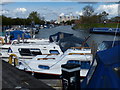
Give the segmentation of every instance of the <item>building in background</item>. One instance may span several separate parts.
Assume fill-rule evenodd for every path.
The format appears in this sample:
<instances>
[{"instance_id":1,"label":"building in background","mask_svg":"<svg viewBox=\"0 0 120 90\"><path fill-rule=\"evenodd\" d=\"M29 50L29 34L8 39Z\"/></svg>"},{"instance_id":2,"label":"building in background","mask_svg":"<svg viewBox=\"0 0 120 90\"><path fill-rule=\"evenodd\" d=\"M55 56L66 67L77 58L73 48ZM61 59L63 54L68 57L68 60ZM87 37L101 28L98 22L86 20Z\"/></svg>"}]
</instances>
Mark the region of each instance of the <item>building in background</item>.
<instances>
[{"instance_id":1,"label":"building in background","mask_svg":"<svg viewBox=\"0 0 120 90\"><path fill-rule=\"evenodd\" d=\"M78 20L80 18L78 16L74 16L73 14L66 15L63 13L61 13L58 17L57 22L59 25L62 21L63 22L74 20Z\"/></svg>"}]
</instances>

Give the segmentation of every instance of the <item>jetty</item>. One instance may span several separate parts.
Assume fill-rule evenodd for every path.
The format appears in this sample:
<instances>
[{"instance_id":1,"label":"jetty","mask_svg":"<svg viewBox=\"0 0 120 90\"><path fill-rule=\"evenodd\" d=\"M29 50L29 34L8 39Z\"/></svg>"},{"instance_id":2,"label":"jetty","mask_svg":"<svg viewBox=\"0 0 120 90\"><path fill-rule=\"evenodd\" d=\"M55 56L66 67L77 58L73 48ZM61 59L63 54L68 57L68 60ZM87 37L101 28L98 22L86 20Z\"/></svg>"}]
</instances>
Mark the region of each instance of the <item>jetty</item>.
<instances>
[{"instance_id":1,"label":"jetty","mask_svg":"<svg viewBox=\"0 0 120 90\"><path fill-rule=\"evenodd\" d=\"M28 74L23 71L21 71L11 65L6 62L2 61L2 89L11 89L13 90L16 89L14 90L19 89L40 89L51 90L55 90L53 88L47 85L41 81Z\"/></svg>"}]
</instances>

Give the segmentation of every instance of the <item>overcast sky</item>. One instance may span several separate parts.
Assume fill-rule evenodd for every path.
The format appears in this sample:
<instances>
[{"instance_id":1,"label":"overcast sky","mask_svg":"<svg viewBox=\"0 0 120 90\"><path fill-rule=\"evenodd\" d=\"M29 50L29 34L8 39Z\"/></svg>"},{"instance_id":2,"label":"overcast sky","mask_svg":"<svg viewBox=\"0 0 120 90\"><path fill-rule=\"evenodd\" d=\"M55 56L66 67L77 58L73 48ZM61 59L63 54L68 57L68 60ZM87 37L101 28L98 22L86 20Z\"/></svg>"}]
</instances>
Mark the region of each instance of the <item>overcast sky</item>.
<instances>
[{"instance_id":1,"label":"overcast sky","mask_svg":"<svg viewBox=\"0 0 120 90\"><path fill-rule=\"evenodd\" d=\"M1 9L0 14L3 14L10 17L19 17L24 18L28 17L29 13L33 11L38 11L36 12L40 13L40 16L45 17L46 20L57 19L58 16L61 15L65 15L72 14L76 16L78 15L82 15L82 11L83 7L85 7L87 5L91 5L95 9L95 13L102 13L100 12L105 11L109 13L109 17L113 17L118 15L118 4L114 2L118 2L118 0L102 0L105 1L109 1L107 2L115 1L111 3L103 2L98 3L100 2L95 3L87 2L87 0L83 3L84 2L66 2L64 1L69 1L67 0L63 0L64 2L59 1L60 2L53 2L56 0L46 0L46 2L43 2L43 0L34 0L34 3L33 0L29 0L29 2L26 1L28 0L24 0L24 2L21 1L23 0L15 0L18 2L14 2L14 0L4 0L4 4L2 1L3 6L2 4L2 11ZM88 0L93 2L97 1L95 0ZM75 0L78 1L84 1L82 0ZM98 1L100 0L97 0Z\"/></svg>"}]
</instances>

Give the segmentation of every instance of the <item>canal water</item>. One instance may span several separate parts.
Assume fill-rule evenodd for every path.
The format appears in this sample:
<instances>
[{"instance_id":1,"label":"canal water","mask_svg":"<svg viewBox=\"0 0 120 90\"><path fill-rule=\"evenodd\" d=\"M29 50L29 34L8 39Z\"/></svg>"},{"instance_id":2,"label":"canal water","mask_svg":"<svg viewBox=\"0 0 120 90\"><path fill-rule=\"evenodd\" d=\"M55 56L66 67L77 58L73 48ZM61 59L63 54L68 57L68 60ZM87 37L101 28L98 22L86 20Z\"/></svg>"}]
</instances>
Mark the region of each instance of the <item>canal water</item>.
<instances>
[{"instance_id":1,"label":"canal water","mask_svg":"<svg viewBox=\"0 0 120 90\"><path fill-rule=\"evenodd\" d=\"M115 36L115 35L101 34L92 34L90 33L86 30L75 30L71 29L71 26L59 26L57 27L56 27L48 29L41 29L40 31L36 36L36 38L49 38L49 36L58 32L62 32L66 33L75 34L73 35L79 38L85 39L86 38L90 35L90 37L87 42L90 46L94 40L95 44L96 42L98 46L102 41L113 41ZM114 39L116 40L120 40L120 36L118 36Z\"/></svg>"}]
</instances>

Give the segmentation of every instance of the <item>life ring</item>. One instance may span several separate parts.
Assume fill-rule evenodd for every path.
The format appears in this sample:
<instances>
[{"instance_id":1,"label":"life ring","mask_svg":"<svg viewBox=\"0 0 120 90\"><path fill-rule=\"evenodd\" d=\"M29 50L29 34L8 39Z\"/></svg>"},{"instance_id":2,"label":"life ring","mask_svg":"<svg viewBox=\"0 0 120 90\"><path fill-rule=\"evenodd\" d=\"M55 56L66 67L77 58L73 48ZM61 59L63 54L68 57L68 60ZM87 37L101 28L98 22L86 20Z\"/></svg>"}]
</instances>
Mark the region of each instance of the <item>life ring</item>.
<instances>
[{"instance_id":1,"label":"life ring","mask_svg":"<svg viewBox=\"0 0 120 90\"><path fill-rule=\"evenodd\" d=\"M109 31L112 31L112 28L109 28Z\"/></svg>"},{"instance_id":2,"label":"life ring","mask_svg":"<svg viewBox=\"0 0 120 90\"><path fill-rule=\"evenodd\" d=\"M13 54L10 54L9 57L9 62L8 60L9 64L13 64L11 63L14 61L14 66L18 65L18 60L17 55ZM14 60L13 60L13 57L15 57Z\"/></svg>"},{"instance_id":3,"label":"life ring","mask_svg":"<svg viewBox=\"0 0 120 90\"><path fill-rule=\"evenodd\" d=\"M4 39L0 37L0 41L1 41L3 45L4 43Z\"/></svg>"}]
</instances>

